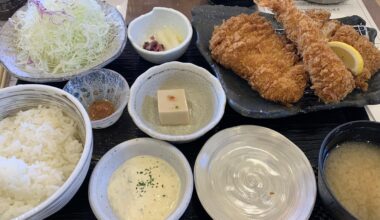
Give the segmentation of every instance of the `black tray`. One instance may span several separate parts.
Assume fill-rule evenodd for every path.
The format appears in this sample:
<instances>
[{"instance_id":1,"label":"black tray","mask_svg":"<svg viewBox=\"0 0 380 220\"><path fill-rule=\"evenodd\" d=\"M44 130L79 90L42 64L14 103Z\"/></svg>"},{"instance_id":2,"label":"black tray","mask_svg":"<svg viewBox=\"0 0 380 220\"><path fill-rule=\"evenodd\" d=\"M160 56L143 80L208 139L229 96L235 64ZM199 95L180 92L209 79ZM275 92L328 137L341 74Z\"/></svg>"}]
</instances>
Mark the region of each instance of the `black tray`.
<instances>
[{"instance_id":1,"label":"black tray","mask_svg":"<svg viewBox=\"0 0 380 220\"><path fill-rule=\"evenodd\" d=\"M196 44L199 50L216 74L222 85L226 93L230 106L241 115L254 118L279 118L304 113L348 107L362 107L368 104L380 104L380 74L376 74L370 81L368 91L365 93L355 90L339 103L333 104L324 104L314 95L312 90L306 88L304 96L301 100L292 106L288 107L261 98L259 94L250 87L247 82L235 74L230 70L226 69L212 60L209 49L209 42L215 25L221 24L223 20L242 13L252 13L256 11L254 8L234 7L219 5L213 6L209 5L195 7L192 11L193 18L192 23L195 28L198 38ZM365 27L366 22L360 16L351 16L338 19L344 24L355 25L357 30L363 33L367 32L370 39L373 43L377 33L375 29ZM272 14L260 13L272 22L274 28L281 32L282 27L274 18Z\"/></svg>"}]
</instances>

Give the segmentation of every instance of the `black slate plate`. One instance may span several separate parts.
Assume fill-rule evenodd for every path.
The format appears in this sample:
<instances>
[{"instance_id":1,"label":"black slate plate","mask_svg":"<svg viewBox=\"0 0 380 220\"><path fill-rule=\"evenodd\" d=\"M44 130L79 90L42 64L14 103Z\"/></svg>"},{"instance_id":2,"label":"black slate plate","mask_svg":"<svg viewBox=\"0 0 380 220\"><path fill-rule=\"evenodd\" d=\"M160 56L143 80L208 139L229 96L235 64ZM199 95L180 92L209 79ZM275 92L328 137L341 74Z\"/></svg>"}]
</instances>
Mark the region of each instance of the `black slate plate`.
<instances>
[{"instance_id":1,"label":"black slate plate","mask_svg":"<svg viewBox=\"0 0 380 220\"><path fill-rule=\"evenodd\" d=\"M302 113L306 113L323 110L327 110L345 107L362 107L368 104L380 104L380 74L377 74L370 80L368 92L364 93L355 90L340 103L332 104L325 104L319 101L310 89L307 89L303 98L291 107L287 107L280 104L265 100L255 91L253 91L246 81L242 79L231 71L224 68L212 60L210 52L208 48L210 39L215 25L220 25L224 19L243 13L253 13L256 9L241 7L233 7L218 5L206 5L195 7L192 11L192 23L196 30L197 36L197 46L200 52L211 66L222 85L226 93L230 106L241 115L254 118L277 118L286 117ZM351 25L363 25L360 29L368 32L369 38L373 42L377 34L375 29L369 28L365 28L365 21L358 16L352 16L339 19L343 23ZM261 13L261 14L271 21L275 29L282 29L281 25L274 19L273 15Z\"/></svg>"}]
</instances>

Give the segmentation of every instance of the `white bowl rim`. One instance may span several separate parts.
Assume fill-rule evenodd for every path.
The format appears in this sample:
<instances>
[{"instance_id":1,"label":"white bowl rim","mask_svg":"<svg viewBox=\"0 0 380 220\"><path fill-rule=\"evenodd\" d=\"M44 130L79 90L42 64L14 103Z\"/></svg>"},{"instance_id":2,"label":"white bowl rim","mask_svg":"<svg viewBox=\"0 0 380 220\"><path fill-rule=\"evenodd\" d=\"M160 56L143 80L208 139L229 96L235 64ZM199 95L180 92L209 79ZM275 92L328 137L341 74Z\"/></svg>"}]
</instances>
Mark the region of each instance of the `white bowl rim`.
<instances>
[{"instance_id":1,"label":"white bowl rim","mask_svg":"<svg viewBox=\"0 0 380 220\"><path fill-rule=\"evenodd\" d=\"M192 26L188 18L182 13L172 8L162 7L154 7L151 11L136 18L129 23L128 28L127 34L131 44L132 44L134 48L140 52L153 56L157 57L169 54L178 51L185 46L190 42L192 38L193 32ZM162 51L151 51L143 49L141 46L136 44L132 36L133 27L135 26L138 21L148 18L148 17L153 15L155 11L164 11L168 13L174 14L182 18L186 25L187 30L188 28L188 33L185 39L180 44L175 47L168 50Z\"/></svg>"},{"instance_id":2,"label":"white bowl rim","mask_svg":"<svg viewBox=\"0 0 380 220\"><path fill-rule=\"evenodd\" d=\"M128 108L129 113L134 123L145 133L154 138L169 141L178 142L192 140L197 138L201 136L210 130L218 124L224 114L226 102L226 96L224 91L218 79L205 69L201 67L195 65L191 63L184 63L176 61L173 61L152 67L138 77L135 81L131 88L130 93L130 98ZM201 74L207 78L212 85L218 92L221 102L215 106L217 113L214 120L212 120L207 124L203 127L196 131L190 134L182 135L177 135L163 134L151 128L143 122L138 115L134 107L136 97L138 88L142 86L150 76L159 71L156 70L164 69L172 67L177 67L179 66L195 69L198 74Z\"/></svg>"},{"instance_id":3,"label":"white bowl rim","mask_svg":"<svg viewBox=\"0 0 380 220\"><path fill-rule=\"evenodd\" d=\"M78 109L84 122L86 135L85 139L85 143L83 143L83 151L80 158L71 174L61 187L43 202L21 215L15 218L20 219L27 219L41 212L46 208L53 202L60 198L63 194L75 180L82 170L88 158L92 153L92 129L90 120L88 115L86 111L82 105L75 97L68 93L63 90L51 86L45 85L35 84L18 85L1 89L0 93L6 93L25 90L25 89L42 90L60 94L67 97Z\"/></svg>"},{"instance_id":4,"label":"white bowl rim","mask_svg":"<svg viewBox=\"0 0 380 220\"><path fill-rule=\"evenodd\" d=\"M143 144L149 142L153 144L158 142L160 147L165 146L166 150L171 152L178 157L185 167L186 177L189 181L185 183L185 187L184 196L180 198L178 207L166 218L170 220L175 220L180 218L186 210L189 204L192 197L194 185L192 169L187 159L180 150L179 150L173 145L169 143L164 141L151 138L134 138L120 143L106 152L98 162L95 167L91 175L89 183L88 192L88 196L90 205L93 212L98 219L107 219L101 210L102 207L98 207L94 201L96 201L94 194L95 194L93 187L97 173L101 172L100 165L110 160L112 155L113 154L131 146L131 143L139 142L139 144Z\"/></svg>"},{"instance_id":5,"label":"white bowl rim","mask_svg":"<svg viewBox=\"0 0 380 220\"><path fill-rule=\"evenodd\" d=\"M71 81L88 76L88 75L100 70L104 70L112 74L116 75L125 83L126 87L127 93L123 96L121 104L117 110L115 111L110 115L102 119L96 120L92 120L90 119L92 124L93 123L100 124L104 122L118 114L124 110L129 100L130 92L130 88L128 83L124 77L119 73L113 70L105 68L98 68L100 69L96 69L90 70L92 71L85 75L83 75L77 76L69 80L65 85L63 89L64 90L65 88L70 82Z\"/></svg>"}]
</instances>

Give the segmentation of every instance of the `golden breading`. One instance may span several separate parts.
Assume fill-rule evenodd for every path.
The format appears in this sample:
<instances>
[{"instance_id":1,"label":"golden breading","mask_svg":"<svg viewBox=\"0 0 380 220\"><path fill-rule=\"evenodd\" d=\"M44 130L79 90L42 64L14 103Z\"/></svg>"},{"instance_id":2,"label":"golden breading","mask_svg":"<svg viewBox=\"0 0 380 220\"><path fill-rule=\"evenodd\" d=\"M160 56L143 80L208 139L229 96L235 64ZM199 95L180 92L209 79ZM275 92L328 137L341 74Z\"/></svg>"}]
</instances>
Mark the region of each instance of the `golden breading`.
<instances>
[{"instance_id":1,"label":"golden breading","mask_svg":"<svg viewBox=\"0 0 380 220\"><path fill-rule=\"evenodd\" d=\"M297 45L298 52L302 55L305 68L309 74L314 92L324 103L335 103L340 101L343 99L354 89L355 85L353 77L350 71L347 70L344 64L336 54L327 46L328 38L322 34L318 21L315 21L303 12L296 8L292 0L255 0L256 3L261 6L270 8L276 15L276 19L283 25L288 38Z\"/></svg>"},{"instance_id":2,"label":"golden breading","mask_svg":"<svg viewBox=\"0 0 380 220\"><path fill-rule=\"evenodd\" d=\"M329 20L330 14L328 11L320 10L315 10L311 11L307 11L307 15L318 21L320 25L322 32L324 36L328 37L329 41L338 41L346 43L352 46L359 51L362 56L364 61L364 65L363 72L359 75L354 77L356 87L364 91L368 91L368 81L380 68L380 50L376 48L374 44L369 41L367 37L359 34L352 26L348 25L343 25L338 20Z\"/></svg>"},{"instance_id":3,"label":"golden breading","mask_svg":"<svg viewBox=\"0 0 380 220\"><path fill-rule=\"evenodd\" d=\"M310 9L305 11L306 15L308 15L312 20L320 22L325 22L329 20L331 15L332 14L328 11L321 9Z\"/></svg>"},{"instance_id":4,"label":"golden breading","mask_svg":"<svg viewBox=\"0 0 380 220\"><path fill-rule=\"evenodd\" d=\"M336 41L340 41L348 44L352 46L359 51L363 58L364 62L364 68L362 73L355 78L355 82L356 86L366 92L368 88L368 81L380 68L380 50L375 47L365 36L361 36L352 26L346 25L342 25L336 30L334 34L330 39Z\"/></svg>"},{"instance_id":5,"label":"golden breading","mask_svg":"<svg viewBox=\"0 0 380 220\"><path fill-rule=\"evenodd\" d=\"M307 81L307 76L302 65L298 64L299 58L295 53L295 48L291 45L287 45L285 39L277 35L268 21L257 13L249 15L243 14L230 18L215 28L210 43L209 47L211 51L212 58L225 67L232 70L247 81L264 98L269 100L286 104L295 103L303 96Z\"/></svg>"}]
</instances>

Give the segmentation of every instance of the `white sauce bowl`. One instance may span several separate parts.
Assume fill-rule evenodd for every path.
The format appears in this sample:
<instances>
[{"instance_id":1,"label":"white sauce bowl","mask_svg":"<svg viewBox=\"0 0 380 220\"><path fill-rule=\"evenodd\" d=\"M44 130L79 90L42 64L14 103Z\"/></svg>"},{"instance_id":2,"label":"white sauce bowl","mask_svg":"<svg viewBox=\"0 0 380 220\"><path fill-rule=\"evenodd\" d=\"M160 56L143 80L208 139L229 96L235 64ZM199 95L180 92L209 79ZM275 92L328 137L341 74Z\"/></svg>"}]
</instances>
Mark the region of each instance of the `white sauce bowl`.
<instances>
[{"instance_id":1,"label":"white sauce bowl","mask_svg":"<svg viewBox=\"0 0 380 220\"><path fill-rule=\"evenodd\" d=\"M115 220L117 219L109 203L107 189L113 173L126 161L136 156L145 155L157 157L169 163L176 171L179 177L181 184L178 203L175 209L167 218L167 220L175 220L180 218L188 207L193 191L193 177L191 168L185 156L175 147L169 143L149 138L137 138L122 143L109 150L101 159L97 164L91 176L89 186L89 199L91 207L96 217L101 220Z\"/></svg>"}]
</instances>

